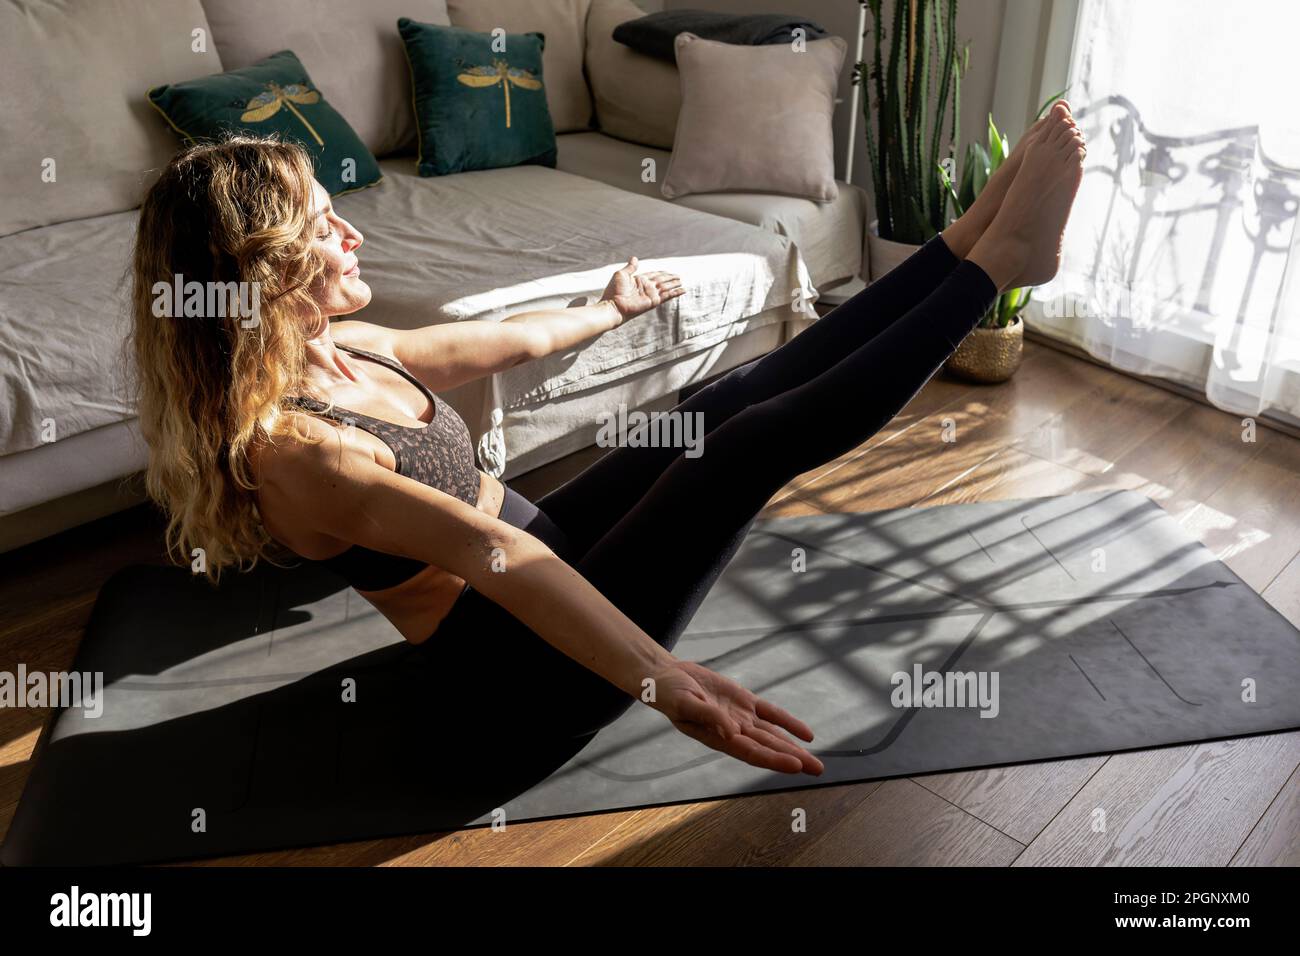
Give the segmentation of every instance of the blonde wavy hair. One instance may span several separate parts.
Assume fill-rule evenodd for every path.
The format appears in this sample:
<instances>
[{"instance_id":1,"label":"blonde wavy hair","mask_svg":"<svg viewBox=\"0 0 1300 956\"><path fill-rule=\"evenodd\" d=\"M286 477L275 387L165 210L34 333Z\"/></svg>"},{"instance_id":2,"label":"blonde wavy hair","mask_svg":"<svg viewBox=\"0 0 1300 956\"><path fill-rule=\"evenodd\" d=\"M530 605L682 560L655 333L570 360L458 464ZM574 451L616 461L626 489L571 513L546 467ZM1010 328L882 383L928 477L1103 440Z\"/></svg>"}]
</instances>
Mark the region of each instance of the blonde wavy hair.
<instances>
[{"instance_id":1,"label":"blonde wavy hair","mask_svg":"<svg viewBox=\"0 0 1300 956\"><path fill-rule=\"evenodd\" d=\"M324 268L312 249L312 162L300 146L276 138L235 135L181 149L167 165L143 201L132 262L131 327L125 348L135 370L134 399L150 455L145 479L149 496L166 512L166 553L179 563L188 564L195 548L203 548L207 579L215 586L224 568L250 569L262 558L274 563L288 553L267 534L258 516L248 453L254 444L286 435L309 442L286 403L286 396L313 394L305 378L305 344L322 316L308 289ZM186 282L257 283L259 323L245 329L240 315L181 317L155 315L155 283L173 284L176 275Z\"/></svg>"}]
</instances>

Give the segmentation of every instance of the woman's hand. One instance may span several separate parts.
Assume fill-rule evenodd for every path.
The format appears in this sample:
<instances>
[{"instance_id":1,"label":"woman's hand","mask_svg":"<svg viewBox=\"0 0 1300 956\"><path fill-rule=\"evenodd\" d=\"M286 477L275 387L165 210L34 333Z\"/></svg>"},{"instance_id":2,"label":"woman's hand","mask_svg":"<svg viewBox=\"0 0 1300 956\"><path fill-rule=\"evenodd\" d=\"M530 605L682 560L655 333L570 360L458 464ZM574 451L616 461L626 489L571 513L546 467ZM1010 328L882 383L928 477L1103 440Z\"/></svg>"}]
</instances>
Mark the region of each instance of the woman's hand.
<instances>
[{"instance_id":1,"label":"woman's hand","mask_svg":"<svg viewBox=\"0 0 1300 956\"><path fill-rule=\"evenodd\" d=\"M678 730L708 746L752 765L780 772L819 775L824 771L823 763L788 737L783 728L810 742L814 735L808 726L781 708L760 698L739 684L696 663L676 660L670 668L654 675L656 700L648 705L666 715Z\"/></svg>"},{"instance_id":2,"label":"woman's hand","mask_svg":"<svg viewBox=\"0 0 1300 956\"><path fill-rule=\"evenodd\" d=\"M638 258L632 255L627 265L614 273L600 301L612 302L624 321L652 310L662 303L683 294L685 290L679 277L663 271L648 272L637 276Z\"/></svg>"}]
</instances>

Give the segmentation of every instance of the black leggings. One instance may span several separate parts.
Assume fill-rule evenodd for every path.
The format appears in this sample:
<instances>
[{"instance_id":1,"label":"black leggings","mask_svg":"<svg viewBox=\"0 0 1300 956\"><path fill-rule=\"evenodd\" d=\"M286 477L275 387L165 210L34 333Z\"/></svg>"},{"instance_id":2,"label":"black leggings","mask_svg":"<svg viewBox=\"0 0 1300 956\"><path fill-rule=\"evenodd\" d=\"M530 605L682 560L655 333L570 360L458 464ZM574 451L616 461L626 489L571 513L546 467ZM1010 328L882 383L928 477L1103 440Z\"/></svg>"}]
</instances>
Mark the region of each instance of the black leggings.
<instances>
[{"instance_id":1,"label":"black leggings","mask_svg":"<svg viewBox=\"0 0 1300 956\"><path fill-rule=\"evenodd\" d=\"M899 413L979 322L997 296L996 286L978 265L955 257L938 235L895 269L772 352L734 369L676 406L674 412L703 415L702 455L688 456L682 447L618 447L534 505L508 487L501 519L540 538L659 644L670 651L762 509L790 480L861 445ZM462 696L468 719L498 720L569 736L592 734L622 714L635 699L559 651L481 593L468 587L430 639L414 647L423 663L437 671L442 692Z\"/></svg>"}]
</instances>

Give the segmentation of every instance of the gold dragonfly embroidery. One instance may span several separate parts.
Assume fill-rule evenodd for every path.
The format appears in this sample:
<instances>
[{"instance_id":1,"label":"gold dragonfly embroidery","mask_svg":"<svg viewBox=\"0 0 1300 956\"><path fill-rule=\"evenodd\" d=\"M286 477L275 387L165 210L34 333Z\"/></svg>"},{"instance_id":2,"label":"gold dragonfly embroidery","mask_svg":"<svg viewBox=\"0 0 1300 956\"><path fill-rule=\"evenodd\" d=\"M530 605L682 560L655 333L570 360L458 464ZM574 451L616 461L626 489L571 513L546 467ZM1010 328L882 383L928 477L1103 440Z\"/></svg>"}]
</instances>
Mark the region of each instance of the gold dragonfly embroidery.
<instances>
[{"instance_id":1,"label":"gold dragonfly embroidery","mask_svg":"<svg viewBox=\"0 0 1300 956\"><path fill-rule=\"evenodd\" d=\"M512 84L528 90L537 90L542 88L542 83L531 71L510 67L505 59L495 58L491 66L474 66L457 75L458 81L464 85L476 88L486 88L500 84L505 93L506 128L511 127L511 113L510 88Z\"/></svg>"},{"instance_id":2,"label":"gold dragonfly embroidery","mask_svg":"<svg viewBox=\"0 0 1300 956\"><path fill-rule=\"evenodd\" d=\"M320 136L294 104L310 105L320 102L320 93L303 84L289 84L282 86L274 82L269 82L266 89L249 100L245 107L246 111L239 118L244 122L261 122L271 117L283 106L294 114L323 148L324 144Z\"/></svg>"}]
</instances>

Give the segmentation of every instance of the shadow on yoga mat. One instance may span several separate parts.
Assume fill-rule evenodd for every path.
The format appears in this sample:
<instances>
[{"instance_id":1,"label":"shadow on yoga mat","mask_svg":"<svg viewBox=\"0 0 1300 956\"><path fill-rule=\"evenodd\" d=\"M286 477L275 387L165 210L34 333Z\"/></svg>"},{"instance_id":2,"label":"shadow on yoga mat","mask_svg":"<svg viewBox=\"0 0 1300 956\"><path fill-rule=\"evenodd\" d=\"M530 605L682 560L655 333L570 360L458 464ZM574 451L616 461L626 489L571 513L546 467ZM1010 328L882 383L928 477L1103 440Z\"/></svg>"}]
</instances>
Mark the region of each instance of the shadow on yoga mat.
<instances>
[{"instance_id":1,"label":"shadow on yoga mat","mask_svg":"<svg viewBox=\"0 0 1300 956\"><path fill-rule=\"evenodd\" d=\"M439 712L440 688L491 688L491 674L430 673L392 627L355 593L321 571L267 569L229 577L216 592L178 568L132 567L112 577L101 593L73 670L104 673L103 715L65 707L46 727L0 860L9 865L165 861L452 829L491 822L496 810L507 822L1156 746L1300 727L1300 633L1156 505L1134 492L1107 492L1066 497L758 521L695 617L675 653L726 674L811 724L827 772L819 778L771 773L715 752L676 731L658 712L638 705L595 736L565 741L531 739L525 727L508 733L476 731L480 714Z\"/></svg>"}]
</instances>

